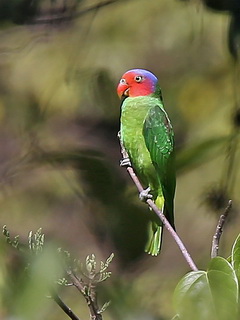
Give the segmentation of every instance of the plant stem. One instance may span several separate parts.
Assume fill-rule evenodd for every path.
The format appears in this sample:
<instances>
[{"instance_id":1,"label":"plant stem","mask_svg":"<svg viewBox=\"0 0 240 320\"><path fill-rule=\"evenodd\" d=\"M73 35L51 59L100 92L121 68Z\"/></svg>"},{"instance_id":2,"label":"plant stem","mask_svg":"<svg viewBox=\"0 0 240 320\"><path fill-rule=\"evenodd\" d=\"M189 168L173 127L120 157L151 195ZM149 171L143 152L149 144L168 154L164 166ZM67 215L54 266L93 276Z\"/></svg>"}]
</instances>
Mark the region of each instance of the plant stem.
<instances>
[{"instance_id":1,"label":"plant stem","mask_svg":"<svg viewBox=\"0 0 240 320\"><path fill-rule=\"evenodd\" d=\"M221 236L223 231L223 227L225 223L227 217L232 207L232 200L229 200L227 207L225 209L224 213L220 216L212 242L211 254L211 258L218 256L219 244Z\"/></svg>"},{"instance_id":2,"label":"plant stem","mask_svg":"<svg viewBox=\"0 0 240 320\"><path fill-rule=\"evenodd\" d=\"M51 297L58 305L68 316L70 318L73 320L79 320L81 319L77 317L73 312L61 299L57 294L57 293L53 292L55 293L52 293Z\"/></svg>"},{"instance_id":3,"label":"plant stem","mask_svg":"<svg viewBox=\"0 0 240 320\"><path fill-rule=\"evenodd\" d=\"M92 286L90 287L88 286L80 279L70 270L68 270L67 273L73 284L77 289L77 290L81 292L85 299L87 303L90 313L90 319L93 320L102 320L102 316L101 313L98 312L99 310L97 303L96 298L92 298L95 296L95 292L92 292L93 288Z\"/></svg>"}]
</instances>

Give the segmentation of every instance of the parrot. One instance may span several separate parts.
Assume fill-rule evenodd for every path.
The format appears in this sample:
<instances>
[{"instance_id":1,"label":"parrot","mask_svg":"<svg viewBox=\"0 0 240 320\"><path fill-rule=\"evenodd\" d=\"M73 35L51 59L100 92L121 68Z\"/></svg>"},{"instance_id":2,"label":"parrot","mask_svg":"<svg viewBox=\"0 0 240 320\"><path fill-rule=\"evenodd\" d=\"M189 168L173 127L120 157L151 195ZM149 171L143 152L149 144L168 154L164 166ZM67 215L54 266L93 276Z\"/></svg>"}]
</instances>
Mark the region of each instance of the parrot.
<instances>
[{"instance_id":1,"label":"parrot","mask_svg":"<svg viewBox=\"0 0 240 320\"><path fill-rule=\"evenodd\" d=\"M176 184L174 140L174 132L168 116L164 108L161 90L156 76L148 70L142 69L133 69L124 73L117 86L117 93L121 101L120 129L119 134L121 144L127 152L129 157L127 165L131 165L140 181L146 188L140 195L140 199L145 200L148 198L152 198L159 209L163 212L175 231L174 218L174 200ZM149 216L150 220L148 231L148 239L145 250L149 255L156 256L160 253L163 233L163 225L159 217L153 213Z\"/></svg>"}]
</instances>

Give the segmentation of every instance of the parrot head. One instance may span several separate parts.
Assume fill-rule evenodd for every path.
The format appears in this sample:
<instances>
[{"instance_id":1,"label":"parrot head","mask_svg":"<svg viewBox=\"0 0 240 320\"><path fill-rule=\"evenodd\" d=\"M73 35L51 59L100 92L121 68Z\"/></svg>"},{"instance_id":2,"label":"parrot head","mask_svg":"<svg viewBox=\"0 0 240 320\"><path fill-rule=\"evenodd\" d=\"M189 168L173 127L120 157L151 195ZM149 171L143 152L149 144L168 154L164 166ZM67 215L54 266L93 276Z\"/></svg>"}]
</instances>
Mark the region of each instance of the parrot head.
<instances>
[{"instance_id":1,"label":"parrot head","mask_svg":"<svg viewBox=\"0 0 240 320\"><path fill-rule=\"evenodd\" d=\"M119 82L117 89L118 96L121 98L128 97L134 97L152 95L161 89L159 88L158 84L158 80L156 76L150 72L146 70L142 69L132 69L123 74L123 75Z\"/></svg>"}]
</instances>

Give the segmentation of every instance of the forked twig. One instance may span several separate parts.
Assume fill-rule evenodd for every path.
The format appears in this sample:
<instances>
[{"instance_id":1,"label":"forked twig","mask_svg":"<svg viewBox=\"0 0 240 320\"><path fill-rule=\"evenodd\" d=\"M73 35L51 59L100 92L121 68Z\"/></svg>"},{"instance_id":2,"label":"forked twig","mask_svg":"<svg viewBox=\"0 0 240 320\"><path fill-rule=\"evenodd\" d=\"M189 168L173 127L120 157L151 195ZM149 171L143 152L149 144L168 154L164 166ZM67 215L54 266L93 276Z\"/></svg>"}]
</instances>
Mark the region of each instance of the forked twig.
<instances>
[{"instance_id":1,"label":"forked twig","mask_svg":"<svg viewBox=\"0 0 240 320\"><path fill-rule=\"evenodd\" d=\"M92 292L91 288L88 288L83 281L76 276L72 270L68 270L67 273L73 284L77 289L80 293L81 292L85 299L87 303L90 313L90 319L93 320L102 320L102 316L99 310L96 299L95 295L96 294Z\"/></svg>"},{"instance_id":2,"label":"forked twig","mask_svg":"<svg viewBox=\"0 0 240 320\"><path fill-rule=\"evenodd\" d=\"M212 242L211 254L211 258L218 256L219 244L221 236L223 231L223 227L230 211L232 207L232 200L229 200L227 207L225 209L224 213L220 216Z\"/></svg>"},{"instance_id":3,"label":"forked twig","mask_svg":"<svg viewBox=\"0 0 240 320\"><path fill-rule=\"evenodd\" d=\"M175 241L179 248L186 261L190 267L192 271L198 271L198 269L191 257L182 241L169 222L163 213L155 204L153 200L147 198L146 203L148 204L161 220L164 225L168 231ZM140 194L144 189L139 180L132 167L131 166L127 166L126 168L129 174L136 186ZM120 139L121 150L122 156L123 154L123 159L129 159L128 154L121 142L121 140Z\"/></svg>"}]
</instances>

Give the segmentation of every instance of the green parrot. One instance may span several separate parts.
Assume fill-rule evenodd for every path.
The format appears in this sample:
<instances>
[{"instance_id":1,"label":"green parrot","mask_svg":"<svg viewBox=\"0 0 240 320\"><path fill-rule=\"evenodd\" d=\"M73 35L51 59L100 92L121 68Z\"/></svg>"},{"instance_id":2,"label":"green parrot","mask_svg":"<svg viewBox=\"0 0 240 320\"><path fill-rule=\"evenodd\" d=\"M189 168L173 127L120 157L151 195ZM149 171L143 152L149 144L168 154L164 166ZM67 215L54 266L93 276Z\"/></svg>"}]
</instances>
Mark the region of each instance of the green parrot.
<instances>
[{"instance_id":1,"label":"green parrot","mask_svg":"<svg viewBox=\"0 0 240 320\"><path fill-rule=\"evenodd\" d=\"M142 184L147 187L145 191L139 195L143 198L152 197L156 204L163 212L174 229L174 199L176 182L174 156L174 133L168 115L164 109L160 86L155 75L148 71L143 69L133 69L126 72L122 77L117 88L117 93L122 100L121 109L120 134L120 139L122 144L128 153L130 162ZM149 239L145 249L146 252L154 256L159 254L161 247L163 226L161 221L155 214L151 213L151 220L149 228Z\"/></svg>"}]
</instances>

